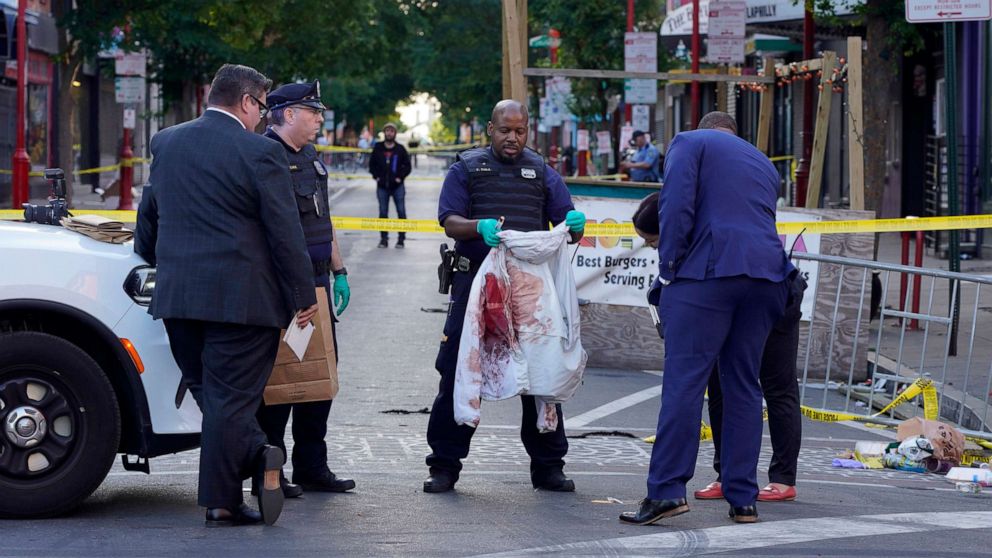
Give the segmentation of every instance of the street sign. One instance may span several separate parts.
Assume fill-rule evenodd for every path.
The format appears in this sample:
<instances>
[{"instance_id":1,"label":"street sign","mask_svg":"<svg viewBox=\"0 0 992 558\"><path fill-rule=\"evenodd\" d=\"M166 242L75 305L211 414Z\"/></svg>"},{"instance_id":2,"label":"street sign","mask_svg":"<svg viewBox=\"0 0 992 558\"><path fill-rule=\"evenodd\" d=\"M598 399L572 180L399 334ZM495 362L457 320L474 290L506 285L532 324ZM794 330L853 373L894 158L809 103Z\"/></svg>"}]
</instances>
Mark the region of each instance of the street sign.
<instances>
[{"instance_id":1,"label":"street sign","mask_svg":"<svg viewBox=\"0 0 992 558\"><path fill-rule=\"evenodd\" d=\"M710 38L707 42L707 53L706 60L711 63L739 64L744 62L746 38L742 37L734 37L730 38Z\"/></svg>"},{"instance_id":2,"label":"street sign","mask_svg":"<svg viewBox=\"0 0 992 558\"><path fill-rule=\"evenodd\" d=\"M142 103L145 99L145 77L115 77L115 94L116 102L124 104Z\"/></svg>"},{"instance_id":3,"label":"street sign","mask_svg":"<svg viewBox=\"0 0 992 558\"><path fill-rule=\"evenodd\" d=\"M951 22L956 21L975 21L992 19L992 0L905 0L905 18L910 23Z\"/></svg>"},{"instance_id":4,"label":"street sign","mask_svg":"<svg viewBox=\"0 0 992 558\"><path fill-rule=\"evenodd\" d=\"M634 104L642 103L645 104L657 104L657 80L651 79L625 79L624 88L625 93L624 98L627 103Z\"/></svg>"},{"instance_id":5,"label":"street sign","mask_svg":"<svg viewBox=\"0 0 992 558\"><path fill-rule=\"evenodd\" d=\"M125 108L123 112L123 128L134 130L136 123L136 110L132 108Z\"/></svg>"},{"instance_id":6,"label":"street sign","mask_svg":"<svg viewBox=\"0 0 992 558\"><path fill-rule=\"evenodd\" d=\"M657 35L652 32L626 32L624 41L625 71L651 73L657 72Z\"/></svg>"},{"instance_id":7,"label":"street sign","mask_svg":"<svg viewBox=\"0 0 992 558\"><path fill-rule=\"evenodd\" d=\"M630 125L625 125L621 127L619 142L621 151L622 151L631 145L631 141L633 136L634 127Z\"/></svg>"},{"instance_id":8,"label":"street sign","mask_svg":"<svg viewBox=\"0 0 992 558\"><path fill-rule=\"evenodd\" d=\"M634 105L632 108L632 124L634 129L649 132L650 130L650 107L647 105Z\"/></svg>"},{"instance_id":9,"label":"street sign","mask_svg":"<svg viewBox=\"0 0 992 558\"><path fill-rule=\"evenodd\" d=\"M596 155L608 155L612 153L611 139L609 131L596 131L597 147Z\"/></svg>"},{"instance_id":10,"label":"street sign","mask_svg":"<svg viewBox=\"0 0 992 558\"><path fill-rule=\"evenodd\" d=\"M715 38L744 38L746 34L745 29L746 22L747 4L741 0L727 0L723 1L714 1L709 3L708 36L711 40Z\"/></svg>"},{"instance_id":11,"label":"street sign","mask_svg":"<svg viewBox=\"0 0 992 558\"><path fill-rule=\"evenodd\" d=\"M577 151L589 151L589 130L583 129L578 129L577 132L577 146L576 144Z\"/></svg>"},{"instance_id":12,"label":"street sign","mask_svg":"<svg viewBox=\"0 0 992 558\"><path fill-rule=\"evenodd\" d=\"M132 53L126 53L119 50L115 55L115 74L119 76L146 76L147 57L144 52Z\"/></svg>"},{"instance_id":13,"label":"street sign","mask_svg":"<svg viewBox=\"0 0 992 558\"><path fill-rule=\"evenodd\" d=\"M657 72L657 34L652 32L626 32L625 37L625 71L652 73ZM626 79L625 84L625 102L629 104L640 103L657 103L657 80L649 79Z\"/></svg>"}]
</instances>

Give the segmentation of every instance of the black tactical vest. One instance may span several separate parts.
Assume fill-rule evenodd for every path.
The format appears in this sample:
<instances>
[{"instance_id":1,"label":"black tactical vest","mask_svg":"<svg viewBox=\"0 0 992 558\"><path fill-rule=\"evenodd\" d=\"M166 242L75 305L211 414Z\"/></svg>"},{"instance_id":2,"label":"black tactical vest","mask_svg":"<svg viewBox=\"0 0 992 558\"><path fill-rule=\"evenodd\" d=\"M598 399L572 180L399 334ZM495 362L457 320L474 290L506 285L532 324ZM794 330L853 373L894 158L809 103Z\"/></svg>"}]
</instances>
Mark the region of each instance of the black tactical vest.
<instances>
[{"instance_id":1,"label":"black tactical vest","mask_svg":"<svg viewBox=\"0 0 992 558\"><path fill-rule=\"evenodd\" d=\"M539 154L526 148L514 162L510 163L499 160L488 147L470 149L459 153L459 159L466 167L469 177L468 187L470 198L469 219L480 219L506 217L502 229L526 232L548 229L548 219L546 215L547 189L544 182L545 162Z\"/></svg>"},{"instance_id":2,"label":"black tactical vest","mask_svg":"<svg viewBox=\"0 0 992 558\"><path fill-rule=\"evenodd\" d=\"M308 245L331 243L333 239L333 230L329 216L328 183L327 170L319 159L316 149L310 143L298 151L291 150L270 127L264 135L279 142L285 146L297 205L305 238Z\"/></svg>"}]
</instances>

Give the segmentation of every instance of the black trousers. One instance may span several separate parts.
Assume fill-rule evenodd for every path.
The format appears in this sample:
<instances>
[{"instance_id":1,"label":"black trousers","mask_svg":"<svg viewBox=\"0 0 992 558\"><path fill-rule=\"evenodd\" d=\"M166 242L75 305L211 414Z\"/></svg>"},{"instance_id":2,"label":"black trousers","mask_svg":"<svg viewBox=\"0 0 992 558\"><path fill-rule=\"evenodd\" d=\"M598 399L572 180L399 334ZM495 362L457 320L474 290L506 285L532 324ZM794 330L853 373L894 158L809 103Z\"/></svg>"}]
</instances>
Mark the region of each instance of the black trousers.
<instances>
[{"instance_id":1,"label":"black trousers","mask_svg":"<svg viewBox=\"0 0 992 558\"><path fill-rule=\"evenodd\" d=\"M187 385L203 414L199 474L199 505L204 507L235 509L242 504L242 481L252 476L255 457L266 443L266 438L255 417L266 384L270 376L278 347L280 330L275 328L181 319L164 319L172 352Z\"/></svg>"},{"instance_id":2,"label":"black trousers","mask_svg":"<svg viewBox=\"0 0 992 558\"><path fill-rule=\"evenodd\" d=\"M327 448L325 440L332 400L268 406L263 403L257 413L258 421L270 444L281 448L288 457L285 444L285 433L291 412L293 417L292 431L294 443L291 460L294 472L294 479L312 478L327 469ZM316 279L317 286L323 286L328 296L329 307L333 308L329 279L326 274ZM336 360L338 347L334 322L332 317L332 331Z\"/></svg>"},{"instance_id":3,"label":"black trousers","mask_svg":"<svg viewBox=\"0 0 992 558\"><path fill-rule=\"evenodd\" d=\"M453 394L458 351L470 288L475 273L455 273L452 286L452 301L444 328L444 339L441 344L436 362L436 368L440 374L439 389L432 408L428 425L427 440L433 452L425 460L430 468L443 470L457 477L462 467L461 460L468 455L471 441L476 429L470 426L457 424L454 419ZM557 431L541 434L537 428L537 402L533 396L521 396L522 413L521 440L531 460L531 476L539 476L551 471L562 469L568 445L564 430L564 421L560 404L556 406L558 425Z\"/></svg>"},{"instance_id":4,"label":"black trousers","mask_svg":"<svg viewBox=\"0 0 992 558\"><path fill-rule=\"evenodd\" d=\"M792 486L796 485L797 465L802 439L802 423L796 369L801 311L801 304L806 283L800 278L795 278L791 286L790 295L785 315L773 328L764 346L759 374L759 378L768 413L769 430L773 453L769 469L769 482ZM710 423L713 430L715 452L713 465L720 481L721 468L720 457L723 422L723 399L717 364L712 373L708 382Z\"/></svg>"}]
</instances>

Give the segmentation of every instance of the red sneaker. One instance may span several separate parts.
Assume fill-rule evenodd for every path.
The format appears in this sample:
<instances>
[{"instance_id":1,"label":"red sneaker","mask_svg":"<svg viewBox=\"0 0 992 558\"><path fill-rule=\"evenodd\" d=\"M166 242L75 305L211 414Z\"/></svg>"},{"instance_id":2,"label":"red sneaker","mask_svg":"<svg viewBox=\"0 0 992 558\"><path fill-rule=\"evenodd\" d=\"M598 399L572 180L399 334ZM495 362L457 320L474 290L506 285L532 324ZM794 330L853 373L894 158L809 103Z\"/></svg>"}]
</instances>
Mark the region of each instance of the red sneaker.
<instances>
[{"instance_id":1,"label":"red sneaker","mask_svg":"<svg viewBox=\"0 0 992 558\"><path fill-rule=\"evenodd\" d=\"M694 498L701 500L707 500L722 499L724 498L720 482L711 482L706 488L694 492Z\"/></svg>"},{"instance_id":2,"label":"red sneaker","mask_svg":"<svg viewBox=\"0 0 992 558\"><path fill-rule=\"evenodd\" d=\"M762 502L773 502L794 501L797 496L797 492L794 486L791 486L784 490L781 490L773 485L770 484L760 490L757 499Z\"/></svg>"}]
</instances>

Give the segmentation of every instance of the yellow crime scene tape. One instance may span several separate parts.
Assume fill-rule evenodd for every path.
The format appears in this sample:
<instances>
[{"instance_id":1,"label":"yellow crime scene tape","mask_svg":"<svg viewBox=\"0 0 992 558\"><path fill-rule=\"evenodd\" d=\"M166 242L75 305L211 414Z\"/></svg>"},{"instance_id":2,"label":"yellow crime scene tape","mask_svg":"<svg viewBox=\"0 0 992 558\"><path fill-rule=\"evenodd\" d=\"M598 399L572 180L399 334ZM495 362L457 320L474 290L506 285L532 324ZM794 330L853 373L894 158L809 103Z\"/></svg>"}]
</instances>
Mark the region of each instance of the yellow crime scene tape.
<instances>
[{"instance_id":1,"label":"yellow crime scene tape","mask_svg":"<svg viewBox=\"0 0 992 558\"><path fill-rule=\"evenodd\" d=\"M801 231L812 234L835 234L877 232L899 232L906 231L971 229L992 228L992 215L971 215L967 216L902 219L839 221L785 222L777 223L778 234L797 234ZM341 230L438 233L444 232L435 220L407 220L352 217L332 217L333 224ZM631 223L587 223L584 233L588 237L632 237L636 234ZM135 222L134 211L76 209L71 211L77 215L98 215L126 222ZM23 216L21 210L0 210L0 219L19 219Z\"/></svg>"},{"instance_id":2,"label":"yellow crime scene tape","mask_svg":"<svg viewBox=\"0 0 992 558\"><path fill-rule=\"evenodd\" d=\"M874 415L868 416L813 408L806 406L800 406L802 414L812 420L819 422L836 422L847 421L864 422L869 419L880 417L897 407L923 394L924 410L924 418L928 420L938 420L939 414L937 392L932 380L921 377L908 387L890 403ZM711 427L703 421L700 432L700 441L708 441L713 439ZM975 439L977 444L992 450L992 443ZM654 443L657 436L650 436L642 440L647 443ZM767 409L763 409L762 421L768 421ZM884 428L881 424L877 426Z\"/></svg>"}]
</instances>

